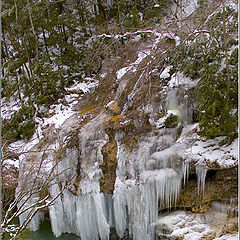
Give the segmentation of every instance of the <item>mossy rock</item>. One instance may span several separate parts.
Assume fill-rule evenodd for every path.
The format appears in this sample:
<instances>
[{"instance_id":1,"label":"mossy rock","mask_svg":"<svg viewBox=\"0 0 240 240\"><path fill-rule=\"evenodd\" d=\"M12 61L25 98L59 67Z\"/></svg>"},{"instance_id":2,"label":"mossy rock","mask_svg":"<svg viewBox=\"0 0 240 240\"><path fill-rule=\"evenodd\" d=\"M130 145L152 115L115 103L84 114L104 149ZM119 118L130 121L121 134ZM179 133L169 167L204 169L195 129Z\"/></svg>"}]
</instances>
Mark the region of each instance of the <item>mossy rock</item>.
<instances>
[{"instance_id":1,"label":"mossy rock","mask_svg":"<svg viewBox=\"0 0 240 240\"><path fill-rule=\"evenodd\" d=\"M100 181L100 191L108 194L112 194L114 190L114 187L116 178L117 158L117 142L116 142L113 130L110 128L106 129L105 130L109 137L109 142L108 142L103 146L102 151L103 158L103 162L100 166L101 169L103 173L103 176Z\"/></svg>"},{"instance_id":2,"label":"mossy rock","mask_svg":"<svg viewBox=\"0 0 240 240\"><path fill-rule=\"evenodd\" d=\"M120 109L118 102L116 101L112 103L111 103L109 107L108 107L110 111L114 114L119 115L121 111L121 107Z\"/></svg>"},{"instance_id":3,"label":"mossy rock","mask_svg":"<svg viewBox=\"0 0 240 240\"><path fill-rule=\"evenodd\" d=\"M117 120L122 119L125 117L122 115L115 115L111 117L110 120L114 122L119 121Z\"/></svg>"},{"instance_id":4,"label":"mossy rock","mask_svg":"<svg viewBox=\"0 0 240 240\"><path fill-rule=\"evenodd\" d=\"M20 240L29 240L33 239L31 237L31 232L29 228L24 229L16 238L13 239ZM10 240L12 238L9 232L4 232L2 235L2 239L5 240Z\"/></svg>"},{"instance_id":5,"label":"mossy rock","mask_svg":"<svg viewBox=\"0 0 240 240\"><path fill-rule=\"evenodd\" d=\"M80 111L80 114L83 114L81 115L91 113L95 111L96 110L96 106L95 105L91 105L91 106L84 108Z\"/></svg>"},{"instance_id":6,"label":"mossy rock","mask_svg":"<svg viewBox=\"0 0 240 240\"><path fill-rule=\"evenodd\" d=\"M170 115L166 120L165 123L166 128L172 128L177 127L179 121L179 117L177 115L171 114Z\"/></svg>"}]
</instances>

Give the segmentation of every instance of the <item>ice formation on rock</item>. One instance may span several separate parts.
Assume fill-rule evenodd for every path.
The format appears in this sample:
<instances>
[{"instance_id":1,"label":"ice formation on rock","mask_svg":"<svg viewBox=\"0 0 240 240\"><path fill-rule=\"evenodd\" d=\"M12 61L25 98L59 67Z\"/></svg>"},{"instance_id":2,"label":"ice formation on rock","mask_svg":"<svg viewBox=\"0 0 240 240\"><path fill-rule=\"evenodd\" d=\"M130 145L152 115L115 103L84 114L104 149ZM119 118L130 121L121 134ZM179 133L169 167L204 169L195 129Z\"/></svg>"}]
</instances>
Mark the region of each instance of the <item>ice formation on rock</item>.
<instances>
[{"instance_id":1,"label":"ice formation on rock","mask_svg":"<svg viewBox=\"0 0 240 240\"><path fill-rule=\"evenodd\" d=\"M102 175L101 169L99 167L103 160L101 149L109 141L108 136L100 126L106 117L102 116L85 125L81 132L78 134L79 146L70 149L66 149L65 155L54 170L58 180L48 189L52 199L56 196L67 183L73 173L78 171L79 164L82 178L74 195L69 188L74 186L67 187L56 199L49 207L49 213L53 232L57 237L64 233L73 233L80 236L82 240L97 239L109 239L110 227L114 227L119 237L123 237L126 230L136 240L149 240L154 239L155 229L155 222L157 221L159 205L170 208L175 205L181 186L182 179L187 179L188 166L182 163L180 147L178 143L174 144L177 130L159 130L159 136L151 136L143 138L138 144L138 151L130 152L121 141L124 135L124 132L117 132L115 136L117 143L117 164L115 187L113 195L100 193L99 181ZM37 229L41 219L36 215L33 219L30 226L33 230Z\"/></svg>"},{"instance_id":2,"label":"ice formation on rock","mask_svg":"<svg viewBox=\"0 0 240 240\"><path fill-rule=\"evenodd\" d=\"M49 188L51 199L58 197L48 208L52 227L53 234L58 237L63 233L71 233L81 236L81 240L88 240L109 239L110 228L115 228L119 237L123 237L127 230L134 240L150 240L154 239L155 233L155 224L157 220L159 207L171 208L176 202L181 186L182 181L186 182L189 170L189 165L184 162L183 153L182 149L184 144L176 142L181 124L174 128L157 128L157 135L151 135L143 137L138 143L137 149L131 152L121 141L125 133L118 130L115 134L115 140L117 144L117 163L115 187L112 195L100 192L100 186L99 182L103 174L99 166L103 163L102 147L109 141L109 137L105 132L102 126L108 117L103 112L84 126L78 134L78 143L74 146L70 148L66 148L64 156L54 169L55 181ZM40 211L32 220L30 226L32 230L37 230L43 216ZM206 173L203 168L198 167L197 172L199 177L199 181L198 185L204 189L204 180ZM67 186L69 180L74 173L81 177L78 183L74 185ZM177 109L177 102L169 105ZM57 196L63 187L67 188L57 197ZM77 181L77 175L73 178Z\"/></svg>"},{"instance_id":3,"label":"ice formation on rock","mask_svg":"<svg viewBox=\"0 0 240 240\"><path fill-rule=\"evenodd\" d=\"M101 167L104 161L102 150L106 143L110 142L110 138L105 130L104 125L111 117L104 111L81 127L74 139L74 146L65 145L60 148L61 144L57 141L58 150L63 150L59 160L53 153L51 157L57 164L53 171L54 181L48 188L51 199L57 198L48 208L53 233L57 238L63 233L72 233L80 236L82 240L102 240L109 239L110 228L115 228L118 236L122 238L127 231L134 240L153 240L155 236L155 228L158 217L158 208L170 208L175 205L179 194L182 182L186 183L189 171L189 165L184 156L185 143L175 141L179 138L183 125L191 123L192 114L189 109L193 104L187 96L179 97L177 88L167 89L167 103L160 107L167 115L157 120L153 118L149 119L150 124L154 127L154 133L149 133L137 140L135 148L131 150L122 141L126 133L120 130L114 131L115 140L117 147L116 159L117 164L115 185L113 195L100 192L100 181L104 174ZM125 75L130 69L124 68L116 72L119 85L115 98L106 105L107 110L111 107L121 94L126 86L127 82ZM142 83L143 71L137 80L128 96L122 112L123 115L133 103L135 97ZM64 142L69 142L66 140L73 124L79 125L74 114L74 122L65 121L66 126L59 133L59 138ZM206 174L206 169L197 167L198 187L204 191L204 186ZM43 213L39 211L33 218L29 225L33 231L38 229ZM131 65L131 73L135 72L139 63L152 52L146 51L139 53L138 58L135 63ZM167 128L164 124L169 114L178 115L176 126ZM32 196L29 201L35 201ZM72 177L74 183L71 183Z\"/></svg>"}]
</instances>

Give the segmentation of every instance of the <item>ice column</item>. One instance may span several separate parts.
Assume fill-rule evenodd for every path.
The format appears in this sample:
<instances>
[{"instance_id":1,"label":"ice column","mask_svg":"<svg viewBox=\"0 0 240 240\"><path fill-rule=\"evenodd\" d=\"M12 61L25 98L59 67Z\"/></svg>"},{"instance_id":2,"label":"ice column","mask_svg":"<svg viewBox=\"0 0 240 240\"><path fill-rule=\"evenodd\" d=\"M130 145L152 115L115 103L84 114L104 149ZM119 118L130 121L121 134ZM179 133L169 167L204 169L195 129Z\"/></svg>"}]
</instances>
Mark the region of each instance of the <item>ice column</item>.
<instances>
[{"instance_id":1,"label":"ice column","mask_svg":"<svg viewBox=\"0 0 240 240\"><path fill-rule=\"evenodd\" d=\"M63 232L67 232L65 229L64 217L63 204L61 199L59 195L54 202L54 204L49 206L49 212L51 224L52 231L56 237L59 237ZM50 189L50 193L52 197L56 197L60 190L58 184L54 184Z\"/></svg>"},{"instance_id":2,"label":"ice column","mask_svg":"<svg viewBox=\"0 0 240 240\"><path fill-rule=\"evenodd\" d=\"M203 166L198 165L197 167L196 165L196 170L198 185L198 192L199 194L201 190L204 196L205 182L207 171L207 169Z\"/></svg>"},{"instance_id":3,"label":"ice column","mask_svg":"<svg viewBox=\"0 0 240 240\"><path fill-rule=\"evenodd\" d=\"M107 222L105 217L106 213L104 213L104 204L105 204L103 196L100 195L103 195L99 193L97 194L91 194L83 196L78 196L76 203L77 208L76 217L77 231L77 235L81 236L81 240L97 240L101 239L102 240L109 239L109 235L110 231L109 226Z\"/></svg>"},{"instance_id":4,"label":"ice column","mask_svg":"<svg viewBox=\"0 0 240 240\"><path fill-rule=\"evenodd\" d=\"M22 212L20 216L19 217L20 225L22 225L26 223L29 219L30 218L32 218L28 224L27 226L33 231L35 231L39 229L39 226L42 221L44 217L44 213L41 211L37 211L35 215L33 215L37 206L33 207L28 210L24 210L38 202L39 198L39 196L35 194L31 196L27 196L20 201L17 205L17 206L19 210L22 206Z\"/></svg>"},{"instance_id":5,"label":"ice column","mask_svg":"<svg viewBox=\"0 0 240 240\"><path fill-rule=\"evenodd\" d=\"M183 175L184 187L186 184L187 179L188 181L189 171L189 163L187 162L183 162L182 167Z\"/></svg>"},{"instance_id":6,"label":"ice column","mask_svg":"<svg viewBox=\"0 0 240 240\"><path fill-rule=\"evenodd\" d=\"M140 176L141 183L131 183L132 180L128 180L122 181L117 178L114 194L114 209L116 224L116 230L119 237L123 237L125 229L128 229L130 234L134 240L150 240L154 239L155 232L154 229L154 223L157 221L159 199L161 204L165 203L167 207L171 207L176 201L180 190L182 176L172 169L164 169L144 171Z\"/></svg>"}]
</instances>

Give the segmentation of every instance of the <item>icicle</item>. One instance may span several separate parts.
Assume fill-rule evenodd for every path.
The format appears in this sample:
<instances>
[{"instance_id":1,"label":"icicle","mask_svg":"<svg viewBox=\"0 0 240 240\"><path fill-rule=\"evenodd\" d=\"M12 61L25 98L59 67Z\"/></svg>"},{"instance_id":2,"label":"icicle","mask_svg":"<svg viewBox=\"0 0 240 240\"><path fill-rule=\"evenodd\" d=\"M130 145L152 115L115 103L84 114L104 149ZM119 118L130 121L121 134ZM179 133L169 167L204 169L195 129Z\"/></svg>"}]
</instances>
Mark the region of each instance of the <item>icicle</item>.
<instances>
[{"instance_id":1,"label":"icicle","mask_svg":"<svg viewBox=\"0 0 240 240\"><path fill-rule=\"evenodd\" d=\"M84 174L84 178L78 184L75 195L67 189L57 198L53 205L49 206L49 211L53 233L57 237L66 232L75 234L81 237L82 240L105 240L109 239L110 227L108 223L113 224L111 210L109 206L106 207L106 203L104 195L100 191L99 181L100 175L99 163L102 162L102 156L101 149L108 139L106 134L100 129L95 129L96 127L95 122L88 125L86 128L90 128L96 130L90 135L86 129L79 134L79 138L81 141L81 145L78 152L77 148L66 149L66 155L59 163L54 172L60 178L62 185L77 171L78 165L78 157L81 156L81 169ZM55 197L60 190L58 184L56 184L50 188L51 197Z\"/></svg>"},{"instance_id":2,"label":"icicle","mask_svg":"<svg viewBox=\"0 0 240 240\"><path fill-rule=\"evenodd\" d=\"M183 162L182 166L183 176L184 186L185 186L189 176L189 163L187 162Z\"/></svg>"},{"instance_id":3,"label":"icicle","mask_svg":"<svg viewBox=\"0 0 240 240\"><path fill-rule=\"evenodd\" d=\"M58 197L54 202L54 204L49 206L49 213L50 217L51 225L52 230L55 236L58 237L64 232L65 232L64 227L65 227L64 220L63 205L60 197ZM58 185L56 184L50 187L50 193L52 197L52 198L56 196L60 190Z\"/></svg>"},{"instance_id":4,"label":"icicle","mask_svg":"<svg viewBox=\"0 0 240 240\"><path fill-rule=\"evenodd\" d=\"M121 239L124 235L124 231L128 229L129 233L133 240L150 240L154 239L154 229L152 225L153 221L156 219L157 213L157 203L156 192L154 184L144 185L137 185L130 180L128 181L122 181L119 179L117 179L118 184L116 186L114 193L114 212L116 225L115 226L118 235Z\"/></svg>"},{"instance_id":5,"label":"icicle","mask_svg":"<svg viewBox=\"0 0 240 240\"><path fill-rule=\"evenodd\" d=\"M140 144L139 148L142 150L137 153L136 157L140 173L140 184L131 179L125 180L125 174L130 172L130 169L126 168L126 160L127 152L118 141L118 152L117 157L118 161L117 176L113 198L114 202L114 206L115 226L117 234L121 239L124 235L124 231L128 229L129 233L133 240L152 240L155 236L155 223L157 220L159 203L165 203L167 207L171 208L172 205L176 203L179 193L183 174L178 174L175 170L168 168L147 170L146 172L144 165L145 159L149 159L150 154L149 151L152 145L151 141L147 143L143 142L143 148ZM168 149L151 156L159 162L158 167L166 166L170 167L172 162L174 162L175 156L173 149ZM178 169L178 165L174 166Z\"/></svg>"},{"instance_id":6,"label":"icicle","mask_svg":"<svg viewBox=\"0 0 240 240\"><path fill-rule=\"evenodd\" d=\"M114 194L113 198L114 202L114 206L115 223L116 221L115 228L117 233L120 238L123 238L125 229L127 229L127 201L126 199L129 194L127 191L128 190L124 187L125 188L120 187L121 186L119 183L119 187L114 190ZM116 178L116 182L119 181L121 180L117 179ZM115 182L115 186L116 184Z\"/></svg>"},{"instance_id":7,"label":"icicle","mask_svg":"<svg viewBox=\"0 0 240 240\"><path fill-rule=\"evenodd\" d=\"M204 196L205 182L207 171L207 169L203 166L196 165L198 166L196 166L196 170L198 185L198 192L199 194L201 190L203 194Z\"/></svg>"},{"instance_id":8,"label":"icicle","mask_svg":"<svg viewBox=\"0 0 240 240\"><path fill-rule=\"evenodd\" d=\"M177 198L178 197L181 185L181 175L180 175L172 169L166 168L168 169L162 169L150 171L145 171L145 172L141 174L141 178L145 183L145 188L150 190L149 191L151 192L144 191L148 193L146 198L147 200L146 204L151 204L151 206L153 206L154 210L149 209L149 213L150 223L148 224L152 224L157 220L158 204L158 203L159 198L161 203L165 202L166 206L171 209L172 204L176 204Z\"/></svg>"},{"instance_id":9,"label":"icicle","mask_svg":"<svg viewBox=\"0 0 240 240\"><path fill-rule=\"evenodd\" d=\"M110 227L114 227L115 225L114 213L113 204L113 196L110 194L101 194L102 199L103 203L103 209L105 217L105 218L107 221Z\"/></svg>"},{"instance_id":10,"label":"icicle","mask_svg":"<svg viewBox=\"0 0 240 240\"><path fill-rule=\"evenodd\" d=\"M37 231L39 228L40 223L43 221L44 217L44 213L41 211L37 211L37 212L32 218L28 225L29 228L33 231ZM22 225L29 219L29 215L31 215L34 211L36 207L36 206L22 213L21 214L19 217L20 225ZM35 198L36 197L31 196L24 205L22 211L38 201L39 197ZM20 207L23 203L28 197L27 195L27 197L23 199L20 203L18 203L17 207L20 208Z\"/></svg>"},{"instance_id":11,"label":"icicle","mask_svg":"<svg viewBox=\"0 0 240 240\"><path fill-rule=\"evenodd\" d=\"M72 233L76 233L76 197L69 191L67 190L63 192L62 203L64 214L64 218L65 230L64 232Z\"/></svg>"},{"instance_id":12,"label":"icicle","mask_svg":"<svg viewBox=\"0 0 240 240\"><path fill-rule=\"evenodd\" d=\"M181 185L181 176L176 173L173 169L160 169L155 179L156 183L157 194L157 198L161 200L161 202L165 202L166 206L169 208L171 208L172 204L176 204L177 198L179 194Z\"/></svg>"},{"instance_id":13,"label":"icicle","mask_svg":"<svg viewBox=\"0 0 240 240\"><path fill-rule=\"evenodd\" d=\"M91 195L80 196L79 195L76 203L77 209L76 215L77 231L77 235L81 236L81 239L86 240L100 240L98 239L104 240L108 239L110 231L109 226L105 218L104 213L103 201L101 199L101 194L89 194Z\"/></svg>"}]
</instances>

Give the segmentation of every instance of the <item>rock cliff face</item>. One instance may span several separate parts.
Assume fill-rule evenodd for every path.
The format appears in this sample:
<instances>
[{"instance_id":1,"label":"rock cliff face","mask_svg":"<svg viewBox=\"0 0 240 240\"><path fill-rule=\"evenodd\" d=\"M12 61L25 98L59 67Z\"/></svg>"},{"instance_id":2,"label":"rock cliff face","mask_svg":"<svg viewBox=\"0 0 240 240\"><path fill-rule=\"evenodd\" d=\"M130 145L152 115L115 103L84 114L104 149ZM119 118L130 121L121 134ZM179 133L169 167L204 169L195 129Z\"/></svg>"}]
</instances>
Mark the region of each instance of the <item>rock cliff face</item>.
<instances>
[{"instance_id":1,"label":"rock cliff face","mask_svg":"<svg viewBox=\"0 0 240 240\"><path fill-rule=\"evenodd\" d=\"M76 234L84 240L115 239L151 240L156 239L190 239L197 234L198 239L209 239L237 231L236 217L237 213L237 139L229 146L221 145L223 137L205 141L197 134L198 128L196 121L196 90L199 83L186 77L180 71L171 75L171 67L167 63L156 58L157 55L174 49L179 40L174 34L149 30L140 34L149 34L151 38L134 41L128 41L121 56L104 62L98 85L94 90L76 99L71 115L61 125L53 124L47 125L38 140L30 142L27 153L22 158L19 175L19 182L16 195L27 189L41 189L41 191L27 193L20 203L26 208L40 199L45 199L46 203L54 201L35 215L29 224L31 230L37 230L47 212L51 221L52 231L57 237L66 232ZM221 220L218 229L210 223L219 217ZM31 209L20 217L21 224Z\"/></svg>"}]
</instances>

